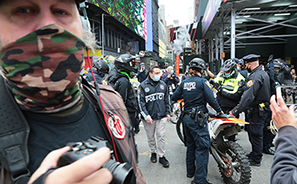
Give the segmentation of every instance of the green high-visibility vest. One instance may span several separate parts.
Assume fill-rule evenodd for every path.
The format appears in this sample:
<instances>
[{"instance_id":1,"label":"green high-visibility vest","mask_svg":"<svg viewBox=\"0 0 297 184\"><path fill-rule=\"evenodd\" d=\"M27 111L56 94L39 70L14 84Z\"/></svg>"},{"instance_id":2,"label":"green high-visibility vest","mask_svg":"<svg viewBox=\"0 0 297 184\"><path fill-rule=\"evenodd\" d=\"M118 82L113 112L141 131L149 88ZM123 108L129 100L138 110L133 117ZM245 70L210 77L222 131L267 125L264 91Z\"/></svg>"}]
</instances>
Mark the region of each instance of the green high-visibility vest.
<instances>
[{"instance_id":1,"label":"green high-visibility vest","mask_svg":"<svg viewBox=\"0 0 297 184\"><path fill-rule=\"evenodd\" d=\"M238 93L237 92L240 86L239 85L240 81L245 81L245 79L239 72L236 78L231 78L233 77L228 78L224 78L223 75L223 73L220 74L215 77L214 82L218 83L222 85L222 91L223 91L227 93L232 94Z\"/></svg>"}]
</instances>

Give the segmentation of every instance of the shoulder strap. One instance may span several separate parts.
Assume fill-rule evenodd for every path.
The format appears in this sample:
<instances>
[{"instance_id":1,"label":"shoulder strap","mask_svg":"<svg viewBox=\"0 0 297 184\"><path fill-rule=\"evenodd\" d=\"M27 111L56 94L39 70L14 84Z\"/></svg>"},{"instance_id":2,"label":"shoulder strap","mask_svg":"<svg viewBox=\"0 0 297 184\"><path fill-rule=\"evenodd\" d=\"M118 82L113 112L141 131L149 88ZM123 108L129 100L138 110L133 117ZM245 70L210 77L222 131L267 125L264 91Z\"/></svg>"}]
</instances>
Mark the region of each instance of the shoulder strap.
<instances>
[{"instance_id":1,"label":"shoulder strap","mask_svg":"<svg viewBox=\"0 0 297 184\"><path fill-rule=\"evenodd\" d=\"M2 165L7 171L11 173L11 178L14 183L26 183L29 179L30 173L26 165L29 163L29 156L27 144L28 140L29 132L29 126L27 122L20 109L16 103L11 93L7 87L5 82L2 76L0 75L0 130L0 161Z\"/></svg>"},{"instance_id":2,"label":"shoulder strap","mask_svg":"<svg viewBox=\"0 0 297 184\"><path fill-rule=\"evenodd\" d=\"M103 113L103 110L101 106L99 98L100 92L99 86L95 83L94 83L98 89L96 89L96 92L95 92L87 81L82 77L82 81L83 87L82 89L83 93L87 99L91 104L95 110L96 114L104 129L105 135L107 135L108 142L112 145L113 145L112 143L113 141L111 136L113 136L112 133L110 133L106 124ZM114 139L115 147L112 148L115 149L116 149L118 158L123 162L124 160L124 162L128 160L129 159L125 158L125 155L120 148L120 147L116 139ZM98 95L93 95L96 94Z\"/></svg>"}]
</instances>

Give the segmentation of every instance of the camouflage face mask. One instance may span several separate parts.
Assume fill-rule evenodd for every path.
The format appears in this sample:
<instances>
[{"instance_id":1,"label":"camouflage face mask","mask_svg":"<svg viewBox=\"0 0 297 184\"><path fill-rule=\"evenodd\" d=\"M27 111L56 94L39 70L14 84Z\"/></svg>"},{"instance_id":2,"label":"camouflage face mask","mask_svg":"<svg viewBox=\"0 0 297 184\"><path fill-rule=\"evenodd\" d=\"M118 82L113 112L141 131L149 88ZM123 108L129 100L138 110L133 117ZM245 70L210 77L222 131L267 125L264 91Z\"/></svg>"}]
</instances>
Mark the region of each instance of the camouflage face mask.
<instances>
[{"instance_id":1,"label":"camouflage face mask","mask_svg":"<svg viewBox=\"0 0 297 184\"><path fill-rule=\"evenodd\" d=\"M49 112L57 112L68 108L72 106L79 100L81 95L80 84L78 77L83 65L83 56L84 42L79 38L57 25L53 24L42 28L3 47L0 53L0 60L1 74L4 78L8 87L12 92L17 102L20 106L22 110L51 113Z\"/></svg>"}]
</instances>

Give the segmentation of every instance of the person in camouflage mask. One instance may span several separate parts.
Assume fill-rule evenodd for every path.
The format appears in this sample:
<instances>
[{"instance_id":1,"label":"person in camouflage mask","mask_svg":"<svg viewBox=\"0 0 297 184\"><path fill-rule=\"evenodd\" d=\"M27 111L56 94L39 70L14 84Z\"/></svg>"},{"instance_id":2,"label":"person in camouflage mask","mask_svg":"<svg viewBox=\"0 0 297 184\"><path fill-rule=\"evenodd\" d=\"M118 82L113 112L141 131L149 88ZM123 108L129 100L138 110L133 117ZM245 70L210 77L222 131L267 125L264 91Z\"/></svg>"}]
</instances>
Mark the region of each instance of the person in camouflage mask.
<instances>
[{"instance_id":1,"label":"person in camouflage mask","mask_svg":"<svg viewBox=\"0 0 297 184\"><path fill-rule=\"evenodd\" d=\"M82 0L0 0L0 79L5 82L0 88L12 95L15 102L11 104L19 113L21 124L26 124L27 140L26 148L28 152L25 164L27 173L27 181L22 183L37 184L42 183L74 183L78 184L87 183L98 183L107 184L112 181L112 173L101 166L111 157L109 148L104 147L77 161L64 167L57 168L57 162L62 155L71 149L67 147L61 148L70 142L75 142L87 140L92 136L99 136L106 140L117 139L113 147L115 152L119 151L117 161L130 163L135 171L132 177L132 183L146 184L144 178L137 165L135 153L134 142L130 135L129 118L123 102L118 94L109 86L99 86L105 111L99 109L90 98L97 99L89 84L78 76L84 63L83 58L83 50L87 42L82 40L83 36L83 30L77 6ZM17 176L11 176L10 168L3 161L4 150L11 147L0 150L0 184L13 184ZM116 124L124 133L120 139L105 131L114 128L101 119L103 115L107 115L116 112L120 124ZM0 134L1 145L10 145L8 139L4 144L3 133L13 135L16 140L20 138L13 132L5 132L1 127ZM19 155L12 154L10 158L17 160ZM0 124L11 124L0 119ZM0 109L0 115L4 111Z\"/></svg>"},{"instance_id":2,"label":"person in camouflage mask","mask_svg":"<svg viewBox=\"0 0 297 184\"><path fill-rule=\"evenodd\" d=\"M79 38L57 25L53 24L54 25L46 26L18 40L3 47L0 53L0 65L2 69L2 75L7 81L8 85L13 92L15 99L23 110L48 112L47 113L60 111L68 108L72 106L80 99L81 93L79 89L78 75L82 68L83 62L83 56L84 42Z\"/></svg>"}]
</instances>

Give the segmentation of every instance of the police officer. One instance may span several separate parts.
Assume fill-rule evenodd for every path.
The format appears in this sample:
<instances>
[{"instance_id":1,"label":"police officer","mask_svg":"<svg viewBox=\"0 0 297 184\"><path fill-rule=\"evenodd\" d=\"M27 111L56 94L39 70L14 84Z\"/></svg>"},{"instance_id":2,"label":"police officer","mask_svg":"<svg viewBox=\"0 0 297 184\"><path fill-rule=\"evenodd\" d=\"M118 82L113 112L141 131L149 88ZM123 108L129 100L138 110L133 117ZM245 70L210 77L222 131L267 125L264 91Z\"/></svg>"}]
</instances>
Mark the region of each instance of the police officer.
<instances>
[{"instance_id":1,"label":"police officer","mask_svg":"<svg viewBox=\"0 0 297 184\"><path fill-rule=\"evenodd\" d=\"M187 177L191 178L191 177L195 176L191 184L202 183L208 183L207 179L207 168L209 156L210 139L208 129L207 123L207 119L200 118L200 121L195 120L195 118L191 118L199 111L207 114L206 104L209 103L215 110L221 114L223 113L215 98L214 98L212 90L208 81L201 76L205 69L205 63L203 59L199 58L194 58L190 63L190 73L191 77L181 82L179 86L172 96L172 100L176 101L183 98L185 103L184 109L186 114L183 119L185 131L185 135L187 147L186 163L187 167Z\"/></svg>"},{"instance_id":2,"label":"police officer","mask_svg":"<svg viewBox=\"0 0 297 184\"><path fill-rule=\"evenodd\" d=\"M247 78L248 72L246 68L246 64L245 66L243 59L239 59L237 62L237 63L239 66L238 67L240 68L237 69L242 76L246 78Z\"/></svg>"},{"instance_id":3,"label":"police officer","mask_svg":"<svg viewBox=\"0 0 297 184\"><path fill-rule=\"evenodd\" d=\"M217 90L217 100L220 106L224 112L228 114L230 110L232 110L239 102L241 96L244 90L245 80L245 78L236 70L237 64L236 65L236 60L235 58L233 59L229 59L224 62L223 65L220 70L224 72L220 73L219 73L213 81L214 82L214 86ZM235 135L230 137L229 136L228 140L233 141L235 141ZM238 119L239 115L237 115Z\"/></svg>"},{"instance_id":4,"label":"police officer","mask_svg":"<svg viewBox=\"0 0 297 184\"><path fill-rule=\"evenodd\" d=\"M270 95L270 80L268 75L259 65L259 59L260 55L251 54L244 57L243 58L247 64L247 68L251 74L246 78L246 85L245 90L238 105L230 111L230 114L237 116L241 112L245 111L246 119L250 124L245 126L247 130L252 147L252 152L248 155L251 166L260 166L262 156L263 142L263 134L264 120L267 116L267 112L265 112L265 108L268 108Z\"/></svg>"},{"instance_id":5,"label":"police officer","mask_svg":"<svg viewBox=\"0 0 297 184\"><path fill-rule=\"evenodd\" d=\"M222 73L219 73L213 81L214 81L214 87L218 90L217 97L218 102L221 107L225 113L229 113L229 111L233 109L238 103L243 92L243 88L245 84L245 78L237 71L236 70L236 63L234 59L229 59L224 62L222 67L221 68Z\"/></svg>"},{"instance_id":6,"label":"police officer","mask_svg":"<svg viewBox=\"0 0 297 184\"><path fill-rule=\"evenodd\" d=\"M157 162L157 153L159 157L159 163L161 163L165 168L169 167L169 162L164 155L165 155L165 130L166 122L170 120L169 109L169 104L168 91L165 83L160 80L161 74L159 66L152 66L149 72L149 76L142 82L140 86L139 97L139 102L141 113L146 122L143 122L144 128L146 132L151 154L151 159L152 164ZM156 134L157 140L154 139Z\"/></svg>"},{"instance_id":7,"label":"police officer","mask_svg":"<svg viewBox=\"0 0 297 184\"><path fill-rule=\"evenodd\" d=\"M93 67L93 73L96 80L99 84L105 83L107 83L103 81L103 80L105 76L105 75L109 73L109 67L105 60L100 59L100 60L94 62ZM89 82L94 81L93 76L91 71L90 71L86 74L85 75L85 79Z\"/></svg>"}]
</instances>

